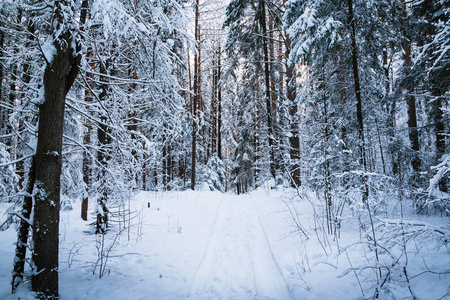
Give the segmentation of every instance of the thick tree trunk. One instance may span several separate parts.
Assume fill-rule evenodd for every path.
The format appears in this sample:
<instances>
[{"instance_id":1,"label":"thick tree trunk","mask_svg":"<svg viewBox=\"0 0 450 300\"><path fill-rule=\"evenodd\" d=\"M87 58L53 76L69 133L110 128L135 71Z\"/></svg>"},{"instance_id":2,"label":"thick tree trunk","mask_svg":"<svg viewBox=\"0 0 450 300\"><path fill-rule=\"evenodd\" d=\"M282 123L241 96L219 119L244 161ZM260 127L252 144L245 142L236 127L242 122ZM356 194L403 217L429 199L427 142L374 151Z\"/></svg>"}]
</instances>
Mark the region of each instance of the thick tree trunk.
<instances>
[{"instance_id":1,"label":"thick tree trunk","mask_svg":"<svg viewBox=\"0 0 450 300\"><path fill-rule=\"evenodd\" d=\"M80 49L72 49L73 42L71 32L67 30L54 37L54 46L56 50L51 62L46 66L43 83L45 91L44 100L39 109L39 122L38 137L35 161L36 165L34 196L35 203L33 225L33 241L34 247L32 256L34 267L32 282L32 289L37 292L39 298L58 298L58 263L59 241L60 180L62 161L62 145L65 102L65 98L77 75L81 56L73 57ZM61 8L63 4L57 1L55 5L55 16L53 21L58 28L64 21Z\"/></svg>"}]
</instances>

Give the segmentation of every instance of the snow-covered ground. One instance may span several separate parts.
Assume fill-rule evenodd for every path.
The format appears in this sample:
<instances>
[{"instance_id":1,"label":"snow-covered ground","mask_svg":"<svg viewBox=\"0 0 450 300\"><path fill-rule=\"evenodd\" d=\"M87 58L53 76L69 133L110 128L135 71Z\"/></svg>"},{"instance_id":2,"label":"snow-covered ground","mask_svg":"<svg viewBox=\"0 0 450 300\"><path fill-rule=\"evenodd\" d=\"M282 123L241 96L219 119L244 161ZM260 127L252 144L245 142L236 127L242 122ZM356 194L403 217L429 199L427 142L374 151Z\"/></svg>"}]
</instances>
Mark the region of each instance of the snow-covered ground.
<instances>
[{"instance_id":1,"label":"snow-covered ground","mask_svg":"<svg viewBox=\"0 0 450 300\"><path fill-rule=\"evenodd\" d=\"M253 299L362 299L374 297L378 286L380 299L411 299L413 294L417 299L450 299L450 255L447 249L449 218L414 216L415 223L396 222L391 215L388 221L377 219L378 257L377 262L369 228L365 228L364 214L349 209L344 211L339 239L326 233L321 207L313 194L299 194L292 189L261 189L241 196L205 191L165 192L167 193L141 192L130 202L131 212L122 218L114 217L114 228L105 236L97 236L90 233L88 223L81 220L77 203L73 210L61 211L60 237L60 289L61 299ZM33 299L29 280L22 284L14 296L9 293L16 232L12 227L0 233L0 299ZM7 209L7 204L0 204L0 215ZM447 237L438 232L434 237L436 231L445 231Z\"/></svg>"}]
</instances>

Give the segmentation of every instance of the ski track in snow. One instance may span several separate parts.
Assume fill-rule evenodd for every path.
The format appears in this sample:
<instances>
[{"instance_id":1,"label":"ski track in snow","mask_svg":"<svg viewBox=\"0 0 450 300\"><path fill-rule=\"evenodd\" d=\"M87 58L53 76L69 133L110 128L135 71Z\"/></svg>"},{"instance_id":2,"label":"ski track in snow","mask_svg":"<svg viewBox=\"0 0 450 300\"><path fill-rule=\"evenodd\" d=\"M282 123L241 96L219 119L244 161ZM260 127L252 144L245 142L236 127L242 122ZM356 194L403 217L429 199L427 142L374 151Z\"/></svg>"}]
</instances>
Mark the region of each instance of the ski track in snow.
<instances>
[{"instance_id":1,"label":"ski track in snow","mask_svg":"<svg viewBox=\"0 0 450 300\"><path fill-rule=\"evenodd\" d=\"M220 204L211 236L202 262L197 272L191 291L190 298L199 299L291 299L292 295L276 261L275 260L252 199L248 196L244 195L240 197L225 197Z\"/></svg>"}]
</instances>

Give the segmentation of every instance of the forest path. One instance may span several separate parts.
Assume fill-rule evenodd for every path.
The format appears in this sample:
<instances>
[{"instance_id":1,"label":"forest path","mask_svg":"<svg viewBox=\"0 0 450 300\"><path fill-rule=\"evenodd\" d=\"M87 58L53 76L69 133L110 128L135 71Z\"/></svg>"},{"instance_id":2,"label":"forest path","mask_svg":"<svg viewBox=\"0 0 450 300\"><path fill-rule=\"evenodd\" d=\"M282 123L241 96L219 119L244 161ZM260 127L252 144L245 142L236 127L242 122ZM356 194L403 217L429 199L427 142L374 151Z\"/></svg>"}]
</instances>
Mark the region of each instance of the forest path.
<instances>
[{"instance_id":1,"label":"forest path","mask_svg":"<svg viewBox=\"0 0 450 300\"><path fill-rule=\"evenodd\" d=\"M205 255L196 275L191 292L191 297L195 299L288 299L292 298L287 284L274 257L265 232L260 220L252 198L246 195L242 195L238 197L229 195L222 199L208 244Z\"/></svg>"}]
</instances>

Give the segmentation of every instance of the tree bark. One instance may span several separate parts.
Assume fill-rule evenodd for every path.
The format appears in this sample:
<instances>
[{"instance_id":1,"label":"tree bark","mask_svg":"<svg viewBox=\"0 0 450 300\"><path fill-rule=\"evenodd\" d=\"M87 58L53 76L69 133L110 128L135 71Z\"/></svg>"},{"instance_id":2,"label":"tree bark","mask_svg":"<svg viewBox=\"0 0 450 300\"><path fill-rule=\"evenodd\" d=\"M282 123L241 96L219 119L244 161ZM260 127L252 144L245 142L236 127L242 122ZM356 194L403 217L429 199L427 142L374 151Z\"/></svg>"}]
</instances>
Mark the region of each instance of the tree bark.
<instances>
[{"instance_id":1,"label":"tree bark","mask_svg":"<svg viewBox=\"0 0 450 300\"><path fill-rule=\"evenodd\" d=\"M416 174L413 176L418 176L418 172L420 172L421 165L421 161L419 157L420 146L419 143L419 136L417 128L416 100L414 93L414 86L409 82L407 84L407 91L406 100L408 108L408 119L409 137L411 144L411 149L414 151L411 163L413 169ZM401 44L403 52L404 68L405 76L409 76L411 73L412 62L411 57L411 46L406 34L407 28L407 13L406 0L401 0L402 14L402 19L401 23L402 27L403 35ZM409 81L411 79L406 79Z\"/></svg>"},{"instance_id":2,"label":"tree bark","mask_svg":"<svg viewBox=\"0 0 450 300\"><path fill-rule=\"evenodd\" d=\"M265 4L263 0L259 0L259 19L260 25L262 29L263 47L264 68L265 82L266 113L267 117L268 135L268 139L270 155L270 170L271 174L274 179L276 178L275 158L274 147L275 143L274 139L273 128L272 113L271 102L270 79L269 59L268 46L268 40L266 19L266 15Z\"/></svg>"},{"instance_id":3,"label":"tree bark","mask_svg":"<svg viewBox=\"0 0 450 300\"><path fill-rule=\"evenodd\" d=\"M352 53L352 66L354 82L354 89L356 97L357 103L357 117L359 141L360 145L360 164L363 168L363 172L367 171L367 164L365 144L364 129L362 106L361 90L360 83L358 65L358 55L356 41L356 27L353 10L353 0L348 0L349 14L349 20L351 32L350 37L351 37ZM367 176L363 175L362 179L364 187L363 196L363 202L366 202L369 196L369 192L367 180Z\"/></svg>"},{"instance_id":4,"label":"tree bark","mask_svg":"<svg viewBox=\"0 0 450 300\"><path fill-rule=\"evenodd\" d=\"M278 117L278 109L279 109L277 101L278 100L276 87L274 66L275 58L274 28L272 18L269 12L266 20L268 24L268 36L266 36L268 49L269 53L269 59L265 61L267 62L269 67L270 85L271 110L272 126L273 127L274 143L273 147L274 153L274 167L276 172L279 172L280 168L281 161L280 156L280 143Z\"/></svg>"},{"instance_id":5,"label":"tree bark","mask_svg":"<svg viewBox=\"0 0 450 300\"><path fill-rule=\"evenodd\" d=\"M222 159L222 135L221 131L222 123L222 99L221 78L221 48L219 45L218 56L218 64L217 77L218 87L217 85L218 91L217 99L218 105L218 112L217 131L217 151L219 159Z\"/></svg>"},{"instance_id":6,"label":"tree bark","mask_svg":"<svg viewBox=\"0 0 450 300\"><path fill-rule=\"evenodd\" d=\"M3 48L5 41L5 34L1 28L0 31L0 57L2 57L4 56L3 52ZM3 81L3 63L0 62L0 100L2 99ZM2 109L3 111L3 108Z\"/></svg>"},{"instance_id":7,"label":"tree bark","mask_svg":"<svg viewBox=\"0 0 450 300\"><path fill-rule=\"evenodd\" d=\"M35 182L35 159L33 156L31 163L26 186L22 186L25 179L24 161L21 161L16 164L16 173L19 177L19 188L28 194L23 199L22 212L21 212L23 219L21 219L18 231L18 236L14 261L12 281L12 293L13 293L22 280L24 271L27 246L28 246L28 241L31 222L30 217L33 206L31 194L32 195ZM27 23L28 36L28 40L25 47L30 47L34 39L35 25L30 19ZM28 61L24 63L22 80L24 84L25 88L31 80L30 71L30 65ZM24 130L23 120L19 125L19 132L23 132ZM22 92L21 97L25 96L25 92Z\"/></svg>"},{"instance_id":8,"label":"tree bark","mask_svg":"<svg viewBox=\"0 0 450 300\"><path fill-rule=\"evenodd\" d=\"M324 88L323 95L323 112L325 131L323 150L323 157L325 162L324 167L324 180L325 184L324 191L324 198L326 205L327 224L328 234L333 233L333 228L332 211L333 211L331 194L330 173L329 155L328 146L330 137L328 121L327 100L325 90L325 75L322 69L322 79Z\"/></svg>"},{"instance_id":9,"label":"tree bark","mask_svg":"<svg viewBox=\"0 0 450 300\"><path fill-rule=\"evenodd\" d=\"M85 193L83 197L81 208L81 217L84 221L88 221L89 192L91 172L90 164L91 164L90 154L86 147L90 147L91 139L92 126L89 120L85 120L85 131L83 141L83 143L86 149L83 152L83 181L85 185ZM85 92L85 101L87 105L91 104L93 100L93 96L94 82L95 78L93 73L89 72L87 75L89 88ZM87 54L87 58L89 62L91 69L95 69L95 64L93 61L93 56L94 56L92 47L88 47Z\"/></svg>"},{"instance_id":10,"label":"tree bark","mask_svg":"<svg viewBox=\"0 0 450 300\"><path fill-rule=\"evenodd\" d=\"M210 124L211 128L210 133L211 147L210 152L211 150L211 156L217 154L217 122L218 114L217 109L218 111L217 102L218 83L217 74L218 73L217 66L216 57L214 52L212 62L212 78L211 111Z\"/></svg>"},{"instance_id":11,"label":"tree bark","mask_svg":"<svg viewBox=\"0 0 450 300\"><path fill-rule=\"evenodd\" d=\"M298 118L297 114L298 110L298 106L295 100L296 98L296 90L295 81L294 66L290 66L286 61L286 96L289 102L290 128L290 135L289 139L290 147L290 159L291 161L290 168L291 186L295 188L301 186L300 159L300 145L298 123ZM285 52L286 60L289 58L291 50L291 40L287 32L285 37L286 43L286 47Z\"/></svg>"},{"instance_id":12,"label":"tree bark","mask_svg":"<svg viewBox=\"0 0 450 300\"><path fill-rule=\"evenodd\" d=\"M31 223L30 217L33 206L33 200L32 196L33 190L35 183L35 161L34 157L33 157L29 171L27 185L25 189L27 196L24 197L21 214L22 218L21 218L19 227L18 232L14 262L13 266L12 287L12 293L15 293L17 287L23 280L25 264L26 252L28 245L29 232Z\"/></svg>"},{"instance_id":13,"label":"tree bark","mask_svg":"<svg viewBox=\"0 0 450 300\"><path fill-rule=\"evenodd\" d=\"M199 111L198 107L200 104L200 53L200 43L199 6L199 0L196 0L195 13L195 36L196 46L194 58L194 75L193 90L192 117L193 121L192 136L192 155L191 178L191 189L195 191L196 177L196 166L197 138L199 123L199 117L198 115Z\"/></svg>"},{"instance_id":14,"label":"tree bark","mask_svg":"<svg viewBox=\"0 0 450 300\"><path fill-rule=\"evenodd\" d=\"M62 147L65 101L66 96L76 78L81 55L73 56L81 50L77 42L77 49L72 49L73 41L72 33L67 29L59 31L65 21L61 6L70 7L66 2L55 1L55 11L53 22L56 35L53 42L56 52L45 68L43 82L45 91L44 100L39 109L39 122L38 137L35 161L36 165L35 184L34 188L35 202L33 225L33 241L34 247L32 257L34 268L32 279L32 289L37 292L37 298L58 299L58 269L59 235L60 182L62 159Z\"/></svg>"},{"instance_id":15,"label":"tree bark","mask_svg":"<svg viewBox=\"0 0 450 300\"><path fill-rule=\"evenodd\" d=\"M108 197L109 197L108 184L105 179L107 175L107 170L110 157L109 150L110 152L109 146L111 142L109 128L107 124L107 118L104 113L100 118L100 123L97 132L98 140L100 148L97 154L97 158L101 165L101 168L99 174L99 181L103 182L98 200L97 199L98 208L96 220L96 234L104 234L107 232L109 211L107 207ZM108 78L104 75L107 75L107 70L109 66L109 61L104 62L100 62L100 71L101 91L99 95L99 101L105 101L107 96L108 86L107 82Z\"/></svg>"},{"instance_id":16,"label":"tree bark","mask_svg":"<svg viewBox=\"0 0 450 300\"><path fill-rule=\"evenodd\" d=\"M134 144L137 138L136 134L138 130L138 121L137 119L138 115L138 111L135 104L133 104L133 97L130 97L130 104L132 109L129 113L128 118L129 116L129 121L128 130L130 131L130 135L131 143ZM137 92L137 84L138 76L135 65L131 63L130 69L130 73L132 81L130 85L130 94L132 95ZM139 161L138 153L134 147L132 147L131 154L135 161ZM129 179L136 181L136 187L138 187L140 179L139 173L136 173L134 177L133 176ZM135 39L133 42L133 48L138 48L138 43ZM156 40L153 47L153 59L155 58ZM155 72L156 68L154 65L153 72L153 78L155 78ZM134 4L137 5L138 1Z\"/></svg>"},{"instance_id":17,"label":"tree bark","mask_svg":"<svg viewBox=\"0 0 450 300\"><path fill-rule=\"evenodd\" d=\"M85 185L85 189L82 201L81 210L81 216L82 220L87 221L88 217L89 190L91 173L90 168L90 164L91 162L89 152L86 148L83 153L83 163L82 167L83 175L83 181ZM93 100L94 79L94 75L90 72L85 75L87 75L89 88L85 90L85 102L89 105ZM81 5L80 18L80 24L83 25L85 24L88 17L89 0L83 0ZM85 130L83 141L85 148L89 147L91 140L91 135L92 127L89 120L85 120ZM93 51L92 46L89 46L87 50L87 59L91 68L94 69L95 65L93 62Z\"/></svg>"},{"instance_id":18,"label":"tree bark","mask_svg":"<svg viewBox=\"0 0 450 300\"><path fill-rule=\"evenodd\" d=\"M3 83L3 75L4 77L3 70L3 64L4 63L0 62L0 101L4 100L3 99L2 97ZM3 57L4 55L3 51L4 47L4 41L5 35L3 30L1 28L0 30L0 57ZM4 112L3 114L4 108L2 107L0 107L0 119L1 117L0 122L1 122L5 121L3 119Z\"/></svg>"}]
</instances>

